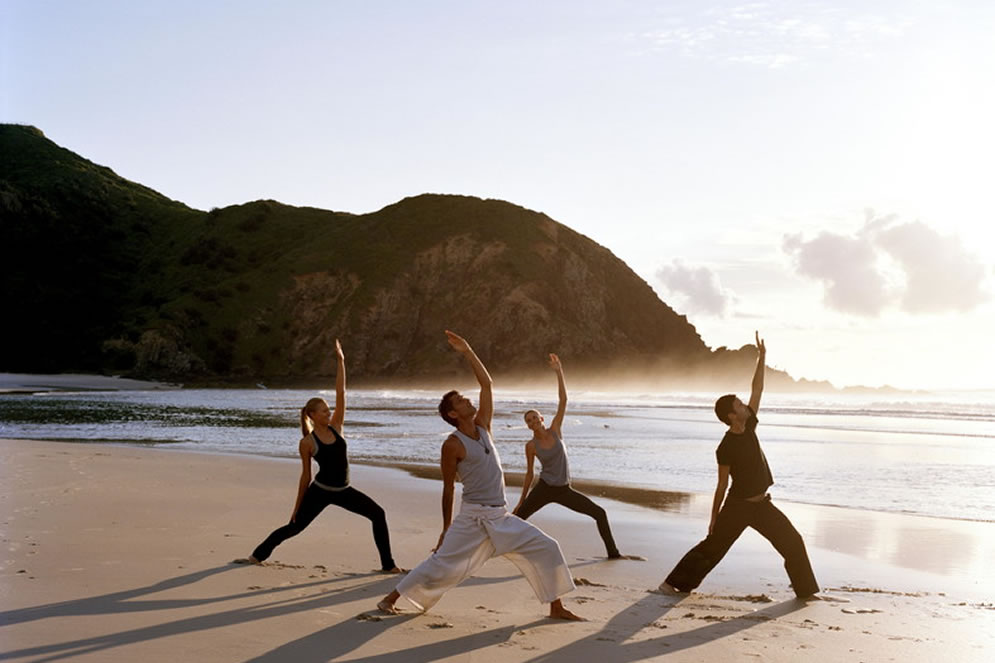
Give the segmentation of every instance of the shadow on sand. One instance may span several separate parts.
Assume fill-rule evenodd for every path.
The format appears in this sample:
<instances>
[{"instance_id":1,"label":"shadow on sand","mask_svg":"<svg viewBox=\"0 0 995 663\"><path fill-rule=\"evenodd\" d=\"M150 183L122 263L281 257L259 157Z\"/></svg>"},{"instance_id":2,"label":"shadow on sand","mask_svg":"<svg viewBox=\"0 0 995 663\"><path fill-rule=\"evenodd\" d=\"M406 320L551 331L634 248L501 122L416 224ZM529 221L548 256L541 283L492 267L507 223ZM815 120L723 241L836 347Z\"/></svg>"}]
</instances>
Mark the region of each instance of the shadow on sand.
<instances>
[{"instance_id":1,"label":"shadow on sand","mask_svg":"<svg viewBox=\"0 0 995 663\"><path fill-rule=\"evenodd\" d=\"M357 574L209 598L165 600L131 600L138 597L191 584L216 574L248 567L228 564L171 578L149 586L70 601L35 606L0 613L0 624L5 626L52 617L75 616L91 616L186 608L268 595L274 598L269 602L221 611L103 635L0 652L0 661L35 656L34 663L64 659L155 639L226 627L290 614L318 609L362 599L369 599L379 591L387 592L396 582L396 578L384 576L378 573ZM367 577L378 579L357 587L328 589L316 596L281 598L288 592L333 585ZM345 640L335 643L324 642L322 656L341 655L361 643ZM369 638L368 634L361 639L365 642Z\"/></svg>"}]
</instances>

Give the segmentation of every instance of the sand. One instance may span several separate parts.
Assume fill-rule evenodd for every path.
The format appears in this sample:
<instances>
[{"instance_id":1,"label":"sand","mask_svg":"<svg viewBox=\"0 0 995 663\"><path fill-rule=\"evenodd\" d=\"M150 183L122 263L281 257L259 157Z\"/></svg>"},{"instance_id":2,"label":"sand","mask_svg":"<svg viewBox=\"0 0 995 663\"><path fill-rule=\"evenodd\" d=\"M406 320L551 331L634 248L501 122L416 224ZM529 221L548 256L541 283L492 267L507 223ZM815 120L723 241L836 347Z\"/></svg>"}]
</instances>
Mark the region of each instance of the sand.
<instances>
[{"instance_id":1,"label":"sand","mask_svg":"<svg viewBox=\"0 0 995 663\"><path fill-rule=\"evenodd\" d=\"M178 387L167 383L138 380L113 376L104 376L88 374L40 374L0 373L0 394L33 393L60 391L109 391L132 390L174 389Z\"/></svg>"},{"instance_id":2,"label":"sand","mask_svg":"<svg viewBox=\"0 0 995 663\"><path fill-rule=\"evenodd\" d=\"M963 522L778 503L804 534L816 572L829 600L807 603L794 600L776 552L749 531L696 592L677 598L650 592L706 527L708 496L696 496L682 512L662 511L604 499L621 552L645 556L648 561L607 561L593 522L552 505L537 513L532 520L559 540L579 586L563 603L589 620L581 623L552 622L510 562L495 558L477 576L451 592L428 614L380 615L374 605L397 581L375 572L378 561L367 521L338 509L328 508L305 533L285 543L264 566L230 565L290 516L299 466L286 460L94 444L1 440L0 506L3 553L0 565L0 661L398 661L730 661L995 661L995 526L991 523ZM440 483L391 468L352 465L352 484L375 498L387 511L395 557L402 566L416 566L438 539Z\"/></svg>"}]
</instances>

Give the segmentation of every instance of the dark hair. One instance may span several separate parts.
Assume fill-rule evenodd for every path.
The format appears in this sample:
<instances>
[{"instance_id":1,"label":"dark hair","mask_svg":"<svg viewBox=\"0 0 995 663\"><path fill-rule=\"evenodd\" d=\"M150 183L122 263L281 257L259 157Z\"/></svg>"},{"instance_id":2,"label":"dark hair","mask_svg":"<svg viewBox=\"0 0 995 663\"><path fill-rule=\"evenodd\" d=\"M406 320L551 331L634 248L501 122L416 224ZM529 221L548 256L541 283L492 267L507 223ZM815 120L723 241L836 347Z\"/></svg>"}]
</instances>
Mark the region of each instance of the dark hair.
<instances>
[{"instance_id":1,"label":"dark hair","mask_svg":"<svg viewBox=\"0 0 995 663\"><path fill-rule=\"evenodd\" d=\"M458 427L458 421L450 416L449 413L451 411L450 400L451 398L459 393L457 390L452 390L443 395L438 407L440 416L448 423L454 427Z\"/></svg>"},{"instance_id":2,"label":"dark hair","mask_svg":"<svg viewBox=\"0 0 995 663\"><path fill-rule=\"evenodd\" d=\"M716 416L721 421L727 425L732 425L728 418L729 414L734 410L734 403L736 398L735 394L726 394L717 399L714 407Z\"/></svg>"}]
</instances>

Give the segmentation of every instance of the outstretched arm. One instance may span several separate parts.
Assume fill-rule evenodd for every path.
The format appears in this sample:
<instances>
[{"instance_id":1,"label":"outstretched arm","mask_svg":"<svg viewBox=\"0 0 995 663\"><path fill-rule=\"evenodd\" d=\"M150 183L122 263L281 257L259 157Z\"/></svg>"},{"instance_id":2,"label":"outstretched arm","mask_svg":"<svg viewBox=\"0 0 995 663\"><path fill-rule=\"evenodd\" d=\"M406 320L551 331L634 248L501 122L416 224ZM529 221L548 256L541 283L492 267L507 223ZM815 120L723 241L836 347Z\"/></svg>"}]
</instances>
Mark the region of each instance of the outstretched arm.
<instances>
[{"instance_id":1,"label":"outstretched arm","mask_svg":"<svg viewBox=\"0 0 995 663\"><path fill-rule=\"evenodd\" d=\"M753 378L749 406L755 414L759 410L759 405L764 386L766 348L763 339L759 338L759 333L755 331L756 337L756 345L758 349L758 355L757 364Z\"/></svg>"},{"instance_id":2,"label":"outstretched arm","mask_svg":"<svg viewBox=\"0 0 995 663\"><path fill-rule=\"evenodd\" d=\"M549 362L550 366L556 373L558 384L558 408L549 428L558 435L562 437L561 432L561 427L565 414L567 402L567 394L561 361L555 353L551 353Z\"/></svg>"},{"instance_id":3,"label":"outstretched arm","mask_svg":"<svg viewBox=\"0 0 995 663\"><path fill-rule=\"evenodd\" d=\"M439 549L452 522L452 518L454 499L454 485L459 461L465 456L465 450L459 440L454 436L450 436L443 444L441 455L441 468L443 483L443 489L441 505L442 509L443 525L442 531L433 552Z\"/></svg>"},{"instance_id":4,"label":"outstretched arm","mask_svg":"<svg viewBox=\"0 0 995 663\"><path fill-rule=\"evenodd\" d=\"M344 355L340 342L336 339L335 346L337 361L336 390L336 398L335 407L330 422L333 428L343 435L343 427L345 412L345 391L346 375Z\"/></svg>"},{"instance_id":5,"label":"outstretched arm","mask_svg":"<svg viewBox=\"0 0 995 663\"><path fill-rule=\"evenodd\" d=\"M310 436L306 436L299 442L299 452L302 462L302 470L299 480L297 496L291 517L290 522L294 522L298 511L303 501L304 496L311 482L311 463L313 443Z\"/></svg>"},{"instance_id":6,"label":"outstretched arm","mask_svg":"<svg viewBox=\"0 0 995 663\"><path fill-rule=\"evenodd\" d=\"M717 483L714 495L708 534L712 534L717 518L719 512L725 498L730 472L730 465L720 465L718 467L718 474Z\"/></svg>"},{"instance_id":7,"label":"outstretched arm","mask_svg":"<svg viewBox=\"0 0 995 663\"><path fill-rule=\"evenodd\" d=\"M513 510L513 514L516 515L518 511L524 503L527 496L530 491L534 475L534 463L535 455L533 441L526 442L525 450L527 462L527 469L523 481L522 489L518 503Z\"/></svg>"},{"instance_id":8,"label":"outstretched arm","mask_svg":"<svg viewBox=\"0 0 995 663\"><path fill-rule=\"evenodd\" d=\"M445 330L449 344L457 351L464 355L469 362L476 378L481 388L477 412L475 418L475 423L490 431L493 411L492 379L484 366L465 339L451 331Z\"/></svg>"}]
</instances>

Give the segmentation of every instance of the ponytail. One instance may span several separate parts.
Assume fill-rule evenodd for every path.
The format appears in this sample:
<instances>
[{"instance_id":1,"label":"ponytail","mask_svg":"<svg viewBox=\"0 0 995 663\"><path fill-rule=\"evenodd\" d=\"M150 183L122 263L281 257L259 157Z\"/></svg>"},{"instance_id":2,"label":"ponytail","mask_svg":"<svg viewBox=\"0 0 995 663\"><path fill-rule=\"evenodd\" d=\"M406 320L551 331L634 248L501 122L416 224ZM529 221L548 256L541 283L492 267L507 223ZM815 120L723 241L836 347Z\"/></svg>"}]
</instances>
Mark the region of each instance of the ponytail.
<instances>
[{"instance_id":1,"label":"ponytail","mask_svg":"<svg viewBox=\"0 0 995 663\"><path fill-rule=\"evenodd\" d=\"M304 407L301 408L300 417L302 436L306 437L312 430L311 419L310 421L309 413L319 406L319 404L325 404L324 399L317 397L308 400Z\"/></svg>"},{"instance_id":2,"label":"ponytail","mask_svg":"<svg viewBox=\"0 0 995 663\"><path fill-rule=\"evenodd\" d=\"M306 437L310 433L312 429L309 417L308 416L306 407L302 407L300 411L300 418L302 433L302 437Z\"/></svg>"}]
</instances>

